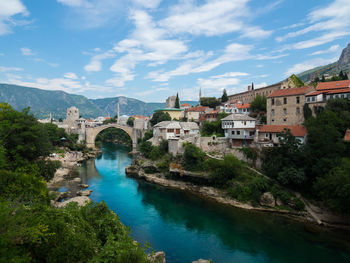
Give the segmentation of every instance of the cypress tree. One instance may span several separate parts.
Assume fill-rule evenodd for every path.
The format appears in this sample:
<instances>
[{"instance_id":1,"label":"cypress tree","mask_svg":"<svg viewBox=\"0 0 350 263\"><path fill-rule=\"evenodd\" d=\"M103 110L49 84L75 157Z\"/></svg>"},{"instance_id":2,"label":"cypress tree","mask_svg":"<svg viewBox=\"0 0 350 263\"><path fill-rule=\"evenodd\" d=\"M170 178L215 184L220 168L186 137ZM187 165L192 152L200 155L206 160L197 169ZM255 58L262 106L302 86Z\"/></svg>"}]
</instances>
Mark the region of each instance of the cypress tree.
<instances>
[{"instance_id":1,"label":"cypress tree","mask_svg":"<svg viewBox=\"0 0 350 263\"><path fill-rule=\"evenodd\" d=\"M177 92L175 103L175 108L180 108L180 103L178 94Z\"/></svg>"},{"instance_id":2,"label":"cypress tree","mask_svg":"<svg viewBox=\"0 0 350 263\"><path fill-rule=\"evenodd\" d=\"M224 89L223 94L221 98L221 102L227 102L228 101L228 97L227 94L226 89Z\"/></svg>"}]
</instances>

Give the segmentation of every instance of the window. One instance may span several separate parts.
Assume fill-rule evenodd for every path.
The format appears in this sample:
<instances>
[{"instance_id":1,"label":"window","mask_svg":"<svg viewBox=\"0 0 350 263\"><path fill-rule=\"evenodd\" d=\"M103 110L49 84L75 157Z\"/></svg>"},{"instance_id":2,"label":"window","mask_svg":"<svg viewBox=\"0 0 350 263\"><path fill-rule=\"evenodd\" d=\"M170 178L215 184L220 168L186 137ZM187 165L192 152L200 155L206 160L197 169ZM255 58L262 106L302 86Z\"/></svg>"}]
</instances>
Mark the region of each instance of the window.
<instances>
[{"instance_id":1,"label":"window","mask_svg":"<svg viewBox=\"0 0 350 263\"><path fill-rule=\"evenodd\" d=\"M250 131L249 134L250 136L254 136L255 132L254 131Z\"/></svg>"},{"instance_id":2,"label":"window","mask_svg":"<svg viewBox=\"0 0 350 263\"><path fill-rule=\"evenodd\" d=\"M310 102L310 97L307 97L307 102Z\"/></svg>"},{"instance_id":3,"label":"window","mask_svg":"<svg viewBox=\"0 0 350 263\"><path fill-rule=\"evenodd\" d=\"M274 122L274 119L270 120L273 122Z\"/></svg>"},{"instance_id":4,"label":"window","mask_svg":"<svg viewBox=\"0 0 350 263\"><path fill-rule=\"evenodd\" d=\"M296 97L296 103L299 104L300 102L300 97Z\"/></svg>"},{"instance_id":5,"label":"window","mask_svg":"<svg viewBox=\"0 0 350 263\"><path fill-rule=\"evenodd\" d=\"M342 94L341 97L342 99L345 98L344 94Z\"/></svg>"},{"instance_id":6,"label":"window","mask_svg":"<svg viewBox=\"0 0 350 263\"><path fill-rule=\"evenodd\" d=\"M285 105L286 103L287 105L287 98L285 98L283 100Z\"/></svg>"},{"instance_id":7,"label":"window","mask_svg":"<svg viewBox=\"0 0 350 263\"><path fill-rule=\"evenodd\" d=\"M296 114L299 115L300 113L300 108L298 106L296 109Z\"/></svg>"},{"instance_id":8,"label":"window","mask_svg":"<svg viewBox=\"0 0 350 263\"><path fill-rule=\"evenodd\" d=\"M275 104L275 100L273 98L271 101L272 106L273 105Z\"/></svg>"},{"instance_id":9,"label":"window","mask_svg":"<svg viewBox=\"0 0 350 263\"><path fill-rule=\"evenodd\" d=\"M240 135L240 131L237 131L237 135Z\"/></svg>"},{"instance_id":10,"label":"window","mask_svg":"<svg viewBox=\"0 0 350 263\"><path fill-rule=\"evenodd\" d=\"M244 121L244 125L246 125L246 121Z\"/></svg>"},{"instance_id":11,"label":"window","mask_svg":"<svg viewBox=\"0 0 350 263\"><path fill-rule=\"evenodd\" d=\"M273 108L271 111L271 116L274 116L275 114L275 112Z\"/></svg>"},{"instance_id":12,"label":"window","mask_svg":"<svg viewBox=\"0 0 350 263\"><path fill-rule=\"evenodd\" d=\"M285 118L282 120L285 122L288 120Z\"/></svg>"},{"instance_id":13,"label":"window","mask_svg":"<svg viewBox=\"0 0 350 263\"><path fill-rule=\"evenodd\" d=\"M265 133L265 138L268 138L268 133Z\"/></svg>"},{"instance_id":14,"label":"window","mask_svg":"<svg viewBox=\"0 0 350 263\"><path fill-rule=\"evenodd\" d=\"M315 96L313 96L312 99L313 103L316 99Z\"/></svg>"},{"instance_id":15,"label":"window","mask_svg":"<svg viewBox=\"0 0 350 263\"><path fill-rule=\"evenodd\" d=\"M168 133L173 132L174 132L174 129L168 129L167 132L170 132Z\"/></svg>"},{"instance_id":16,"label":"window","mask_svg":"<svg viewBox=\"0 0 350 263\"><path fill-rule=\"evenodd\" d=\"M286 115L287 115L287 109L285 107L283 110L283 114Z\"/></svg>"},{"instance_id":17,"label":"window","mask_svg":"<svg viewBox=\"0 0 350 263\"><path fill-rule=\"evenodd\" d=\"M230 132L233 134L231 135L235 135L235 131Z\"/></svg>"}]
</instances>

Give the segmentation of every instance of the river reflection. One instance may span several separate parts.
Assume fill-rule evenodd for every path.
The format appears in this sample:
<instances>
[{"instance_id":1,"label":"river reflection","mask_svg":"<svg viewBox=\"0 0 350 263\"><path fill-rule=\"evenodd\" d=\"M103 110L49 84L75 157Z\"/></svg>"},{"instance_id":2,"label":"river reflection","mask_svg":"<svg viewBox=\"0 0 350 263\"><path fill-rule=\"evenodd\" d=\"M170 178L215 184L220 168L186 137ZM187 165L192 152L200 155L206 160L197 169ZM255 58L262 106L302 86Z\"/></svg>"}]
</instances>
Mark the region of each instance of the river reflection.
<instances>
[{"instance_id":1,"label":"river reflection","mask_svg":"<svg viewBox=\"0 0 350 263\"><path fill-rule=\"evenodd\" d=\"M130 226L133 231L132 236L141 243L149 241L155 250L165 250L167 257L167 262L188 262L201 258L213 259L214 263L237 262L350 262L349 247L350 242L347 235L330 234L324 231L306 231L305 225L274 215L257 213L229 207L209 200L203 199L186 192L168 189L141 181L125 177L125 167L132 162L125 147L109 145L104 145L103 154L94 161L90 161L81 169L83 182L88 184L93 191L91 198L98 202L104 200L120 217L123 223Z\"/></svg>"}]
</instances>

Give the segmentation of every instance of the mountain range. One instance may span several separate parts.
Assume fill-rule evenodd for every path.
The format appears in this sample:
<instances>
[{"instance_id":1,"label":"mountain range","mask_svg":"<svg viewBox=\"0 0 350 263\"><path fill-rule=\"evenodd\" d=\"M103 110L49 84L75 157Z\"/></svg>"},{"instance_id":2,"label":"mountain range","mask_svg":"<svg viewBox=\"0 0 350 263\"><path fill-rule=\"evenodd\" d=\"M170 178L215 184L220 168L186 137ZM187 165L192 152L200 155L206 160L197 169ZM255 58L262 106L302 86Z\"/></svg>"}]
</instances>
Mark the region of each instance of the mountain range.
<instances>
[{"instance_id":1,"label":"mountain range","mask_svg":"<svg viewBox=\"0 0 350 263\"><path fill-rule=\"evenodd\" d=\"M349 43L346 48L344 48L339 59L335 62L324 66L317 67L313 69L308 70L297 75L303 82L312 81L317 77L321 78L323 74L327 74L331 76L335 74L339 74L340 71L347 72L345 73L350 73L350 43Z\"/></svg>"},{"instance_id":2,"label":"mountain range","mask_svg":"<svg viewBox=\"0 0 350 263\"><path fill-rule=\"evenodd\" d=\"M51 112L55 119L65 118L66 114L66 109L72 106L78 107L80 115L86 118L95 118L99 116L115 116L117 113L117 104L120 103L120 115L151 115L155 110L166 107L166 103L147 103L133 98L121 97L98 99L89 99L81 95L70 94L62 91L53 91L15 85L7 84L0 84L0 102L5 102L9 104L16 110L21 110L29 106L31 111L37 118L47 118ZM199 103L195 101L183 101L180 103L188 103L191 105L196 105Z\"/></svg>"}]
</instances>

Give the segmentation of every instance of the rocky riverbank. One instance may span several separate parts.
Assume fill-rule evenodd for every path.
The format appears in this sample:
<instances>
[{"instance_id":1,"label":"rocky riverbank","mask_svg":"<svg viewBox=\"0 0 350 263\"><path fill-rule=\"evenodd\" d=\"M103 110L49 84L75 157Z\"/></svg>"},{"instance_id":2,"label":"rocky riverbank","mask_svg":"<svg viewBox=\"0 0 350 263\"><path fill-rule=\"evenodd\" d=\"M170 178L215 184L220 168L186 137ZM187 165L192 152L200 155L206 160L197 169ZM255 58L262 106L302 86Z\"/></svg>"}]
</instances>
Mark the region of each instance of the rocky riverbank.
<instances>
[{"instance_id":1,"label":"rocky riverbank","mask_svg":"<svg viewBox=\"0 0 350 263\"><path fill-rule=\"evenodd\" d=\"M179 175L177 180L170 178L160 171L152 161L136 156L131 165L125 168L127 176L137 178L166 187L168 187L188 191L206 198L212 199L222 204L253 211L264 212L279 214L298 221L307 222L329 227L350 230L350 223L349 219L344 217L335 215L310 204L306 199L300 196L305 205L305 211L297 211L280 209L281 206L275 207L276 203L279 206L280 200L275 200L272 194L268 192L264 193L261 197L259 206L253 206L248 203L243 203L228 197L227 191L210 186L210 178L204 175L201 180L201 184L197 184L196 182L199 175L195 173L183 171L177 171ZM205 181L209 182L208 185L202 185ZM176 172L176 169L171 169L172 173ZM192 178L189 182L188 178Z\"/></svg>"},{"instance_id":2,"label":"rocky riverbank","mask_svg":"<svg viewBox=\"0 0 350 263\"><path fill-rule=\"evenodd\" d=\"M98 155L101 154L101 150L95 150L85 154L77 151L73 152L58 153L54 154L50 157L50 160L55 161L60 161L62 165L56 172L52 180L46 184L54 198L51 202L53 206L58 207L62 207L66 206L69 202L77 202L79 206L84 205L92 200L88 196L91 194L92 190L82 190L88 187L89 185L81 184L81 180L78 173L74 170L76 166L79 166L83 161L94 158ZM71 191L59 191L59 189L71 189Z\"/></svg>"}]
</instances>

